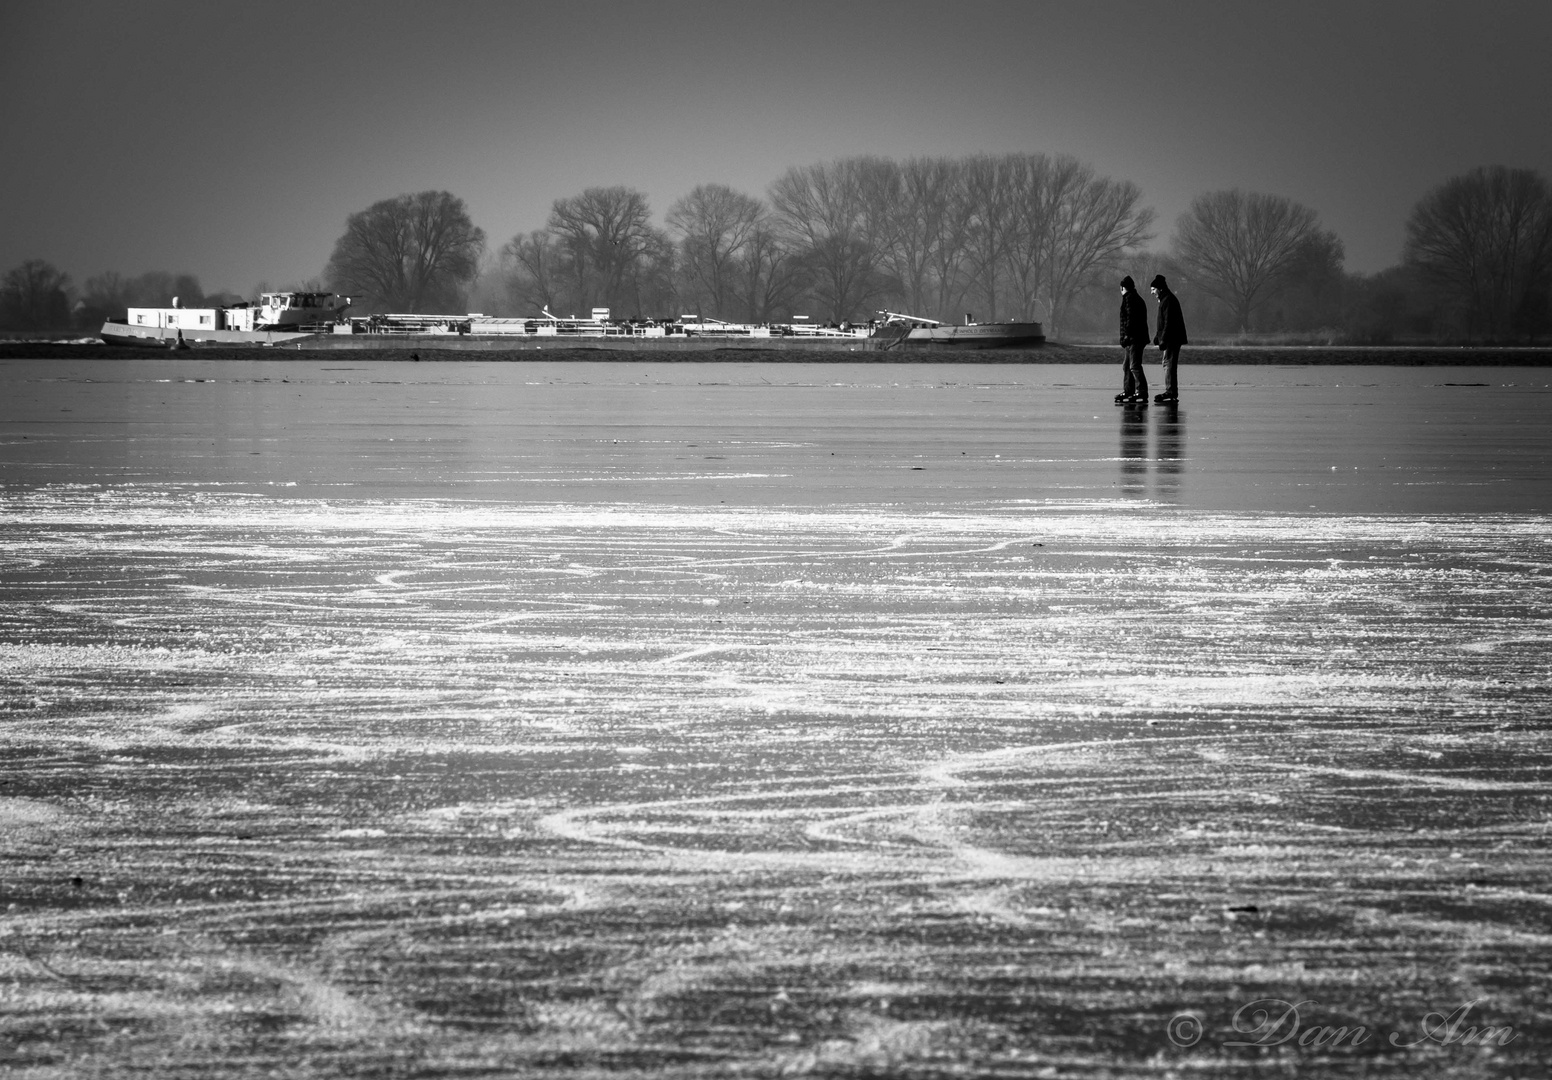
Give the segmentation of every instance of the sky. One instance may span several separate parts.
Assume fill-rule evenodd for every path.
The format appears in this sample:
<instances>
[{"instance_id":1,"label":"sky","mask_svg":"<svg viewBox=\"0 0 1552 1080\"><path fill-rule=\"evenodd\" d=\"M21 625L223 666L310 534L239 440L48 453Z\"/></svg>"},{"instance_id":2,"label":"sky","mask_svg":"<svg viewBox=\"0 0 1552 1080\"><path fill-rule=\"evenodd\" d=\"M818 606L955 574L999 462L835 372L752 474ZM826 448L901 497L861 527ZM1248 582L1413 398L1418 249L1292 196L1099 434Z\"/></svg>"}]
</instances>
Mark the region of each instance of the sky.
<instances>
[{"instance_id":1,"label":"sky","mask_svg":"<svg viewBox=\"0 0 1552 1080\"><path fill-rule=\"evenodd\" d=\"M1372 273L1399 261L1407 213L1431 187L1483 164L1533 168L1552 179L1552 3L1514 0L1300 3L859 2L406 3L53 1L0 8L0 272L30 258L48 259L79 283L102 271L195 273L207 291L283 287L320 275L349 214L395 194L442 188L464 199L494 252L515 234L543 227L552 202L595 186L624 185L646 193L657 218L698 183L719 182L758 196L788 168L862 154L903 158L1013 152L1074 155L1108 177L1135 182L1158 217L1153 247L1162 250L1195 195L1233 187L1282 195L1312 208L1345 245L1348 270Z\"/></svg>"}]
</instances>

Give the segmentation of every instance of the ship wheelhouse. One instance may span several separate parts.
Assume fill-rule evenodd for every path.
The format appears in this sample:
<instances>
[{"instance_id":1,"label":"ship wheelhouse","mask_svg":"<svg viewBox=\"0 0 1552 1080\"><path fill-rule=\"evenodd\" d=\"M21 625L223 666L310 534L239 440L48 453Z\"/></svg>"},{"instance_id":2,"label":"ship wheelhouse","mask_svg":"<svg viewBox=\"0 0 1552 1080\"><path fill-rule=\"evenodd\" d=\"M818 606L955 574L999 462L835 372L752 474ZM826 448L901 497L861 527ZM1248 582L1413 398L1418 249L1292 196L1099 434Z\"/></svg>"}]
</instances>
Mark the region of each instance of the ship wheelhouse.
<instances>
[{"instance_id":1,"label":"ship wheelhouse","mask_svg":"<svg viewBox=\"0 0 1552 1080\"><path fill-rule=\"evenodd\" d=\"M350 304L350 298L333 293L315 292L267 292L261 294L259 303L253 310L255 328L274 328L338 323Z\"/></svg>"}]
</instances>

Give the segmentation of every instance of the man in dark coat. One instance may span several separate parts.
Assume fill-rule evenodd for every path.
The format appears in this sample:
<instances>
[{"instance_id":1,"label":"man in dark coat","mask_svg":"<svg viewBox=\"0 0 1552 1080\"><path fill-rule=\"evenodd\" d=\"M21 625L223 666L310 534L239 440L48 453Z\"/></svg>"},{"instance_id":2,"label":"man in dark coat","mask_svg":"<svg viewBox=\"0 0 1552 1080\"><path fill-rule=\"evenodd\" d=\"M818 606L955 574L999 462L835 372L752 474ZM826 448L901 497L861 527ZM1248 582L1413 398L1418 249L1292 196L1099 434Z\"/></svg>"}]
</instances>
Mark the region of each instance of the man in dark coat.
<instances>
[{"instance_id":1,"label":"man in dark coat","mask_svg":"<svg viewBox=\"0 0 1552 1080\"><path fill-rule=\"evenodd\" d=\"M1154 399L1156 403L1174 403L1178 401L1177 367L1180 348L1188 342L1183 316L1178 299L1169 288L1164 275L1158 275L1152 281L1150 287L1159 302L1156 333L1152 342L1161 349L1165 380L1165 390Z\"/></svg>"},{"instance_id":2,"label":"man in dark coat","mask_svg":"<svg viewBox=\"0 0 1552 1080\"><path fill-rule=\"evenodd\" d=\"M1143 354L1149 341L1147 308L1144 301L1137 292L1132 278L1126 275L1120 283L1122 295L1119 314L1119 342L1123 349L1123 392L1115 397L1115 404L1140 403L1146 405L1148 401L1148 386L1143 367Z\"/></svg>"}]
</instances>

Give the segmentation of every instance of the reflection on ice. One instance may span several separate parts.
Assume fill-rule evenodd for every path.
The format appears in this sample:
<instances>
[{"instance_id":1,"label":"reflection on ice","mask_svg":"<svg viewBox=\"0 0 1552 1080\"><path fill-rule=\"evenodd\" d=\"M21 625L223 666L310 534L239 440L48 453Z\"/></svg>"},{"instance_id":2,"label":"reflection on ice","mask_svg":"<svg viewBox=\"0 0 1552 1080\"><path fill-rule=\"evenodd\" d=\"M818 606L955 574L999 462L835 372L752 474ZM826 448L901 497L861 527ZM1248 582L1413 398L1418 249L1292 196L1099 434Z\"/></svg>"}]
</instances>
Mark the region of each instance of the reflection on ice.
<instances>
[{"instance_id":1,"label":"reflection on ice","mask_svg":"<svg viewBox=\"0 0 1552 1080\"><path fill-rule=\"evenodd\" d=\"M1552 444L1544 418L1549 386L1541 369L1496 369L1492 386L1448 385L1481 379L1434 367L1422 383L1412 368L1199 367L1189 372L1180 409L1115 410L1110 365L467 363L407 365L377 362L358 372L330 372L311 361L0 362L10 410L0 449L7 491L64 484L154 486L359 498L463 498L527 502L608 501L664 505L834 505L993 506L1028 500L1142 498L1205 511L1439 512L1548 511ZM1177 467L1133 469L1145 459Z\"/></svg>"}]
</instances>

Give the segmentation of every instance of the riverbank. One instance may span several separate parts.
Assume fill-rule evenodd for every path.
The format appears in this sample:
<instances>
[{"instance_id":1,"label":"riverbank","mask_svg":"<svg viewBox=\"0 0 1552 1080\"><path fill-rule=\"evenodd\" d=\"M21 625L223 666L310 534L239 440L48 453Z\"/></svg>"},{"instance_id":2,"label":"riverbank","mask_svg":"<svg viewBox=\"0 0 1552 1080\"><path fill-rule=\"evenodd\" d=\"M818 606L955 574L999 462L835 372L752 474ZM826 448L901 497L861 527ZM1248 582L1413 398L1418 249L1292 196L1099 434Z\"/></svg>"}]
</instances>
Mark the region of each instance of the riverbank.
<instances>
[{"instance_id":1,"label":"riverbank","mask_svg":"<svg viewBox=\"0 0 1552 1080\"><path fill-rule=\"evenodd\" d=\"M602 349L580 345L493 349L476 352L428 347L354 348L347 354L351 360L501 362L549 362L562 361L679 363L740 362L779 364L806 363L865 363L1066 364L1119 363L1120 347L1050 342L1038 348L997 350L925 349L877 351L860 342L852 348L756 347L736 344L694 351ZM1350 346L1220 346L1185 347L1182 365L1250 364L1427 366L1460 365L1552 367L1552 347ZM340 359L337 350L288 347L202 346L178 354L162 348L142 348L80 342L0 341L0 359L147 359L180 356L219 360ZM1160 353L1149 349L1145 363L1156 366Z\"/></svg>"}]
</instances>

